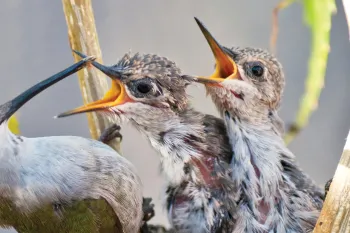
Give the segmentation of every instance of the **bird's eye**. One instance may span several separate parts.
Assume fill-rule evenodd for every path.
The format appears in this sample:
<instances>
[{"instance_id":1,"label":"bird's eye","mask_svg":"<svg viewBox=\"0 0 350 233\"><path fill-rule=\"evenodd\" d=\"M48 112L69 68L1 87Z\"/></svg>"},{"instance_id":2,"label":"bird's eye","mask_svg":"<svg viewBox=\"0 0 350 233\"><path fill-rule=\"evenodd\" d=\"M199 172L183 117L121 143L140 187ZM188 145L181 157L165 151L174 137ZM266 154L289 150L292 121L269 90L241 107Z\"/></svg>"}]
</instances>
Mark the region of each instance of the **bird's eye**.
<instances>
[{"instance_id":1,"label":"bird's eye","mask_svg":"<svg viewBox=\"0 0 350 233\"><path fill-rule=\"evenodd\" d=\"M141 83L138 83L136 89L137 87L137 91L143 94L145 94L151 91L152 87L152 85L148 83L143 82L139 82Z\"/></svg>"},{"instance_id":2,"label":"bird's eye","mask_svg":"<svg viewBox=\"0 0 350 233\"><path fill-rule=\"evenodd\" d=\"M139 79L135 79L131 81L126 84L131 95L136 98L153 98L157 97L162 94L162 91L156 83L156 80L152 78L148 77L146 77Z\"/></svg>"},{"instance_id":3,"label":"bird's eye","mask_svg":"<svg viewBox=\"0 0 350 233\"><path fill-rule=\"evenodd\" d=\"M260 65L255 65L251 67L251 71L253 75L257 77L261 77L262 76L264 72L264 68Z\"/></svg>"}]
</instances>

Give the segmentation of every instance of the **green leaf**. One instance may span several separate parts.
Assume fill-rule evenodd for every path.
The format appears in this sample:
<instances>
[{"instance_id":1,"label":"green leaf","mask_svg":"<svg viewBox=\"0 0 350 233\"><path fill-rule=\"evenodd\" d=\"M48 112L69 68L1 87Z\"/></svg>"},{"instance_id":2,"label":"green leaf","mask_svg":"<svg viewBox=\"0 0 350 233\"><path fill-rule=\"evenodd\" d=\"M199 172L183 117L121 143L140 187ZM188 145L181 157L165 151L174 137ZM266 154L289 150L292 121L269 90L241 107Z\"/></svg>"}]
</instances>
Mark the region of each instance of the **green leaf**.
<instances>
[{"instance_id":1,"label":"green leaf","mask_svg":"<svg viewBox=\"0 0 350 233\"><path fill-rule=\"evenodd\" d=\"M12 133L16 134L20 134L19 125L19 123L15 115L14 115L10 117L8 124L8 126Z\"/></svg>"},{"instance_id":2,"label":"green leaf","mask_svg":"<svg viewBox=\"0 0 350 233\"><path fill-rule=\"evenodd\" d=\"M308 73L305 85L305 91L301 99L300 106L295 121L290 130L285 136L285 140L287 144L291 141L302 128L307 124L312 113L317 107L320 94L324 85L325 76L328 56L330 49L330 35L332 14L336 12L336 7L335 0L303 0L302 3L304 7L304 22L310 27L311 33L311 53L308 66Z\"/></svg>"}]
</instances>

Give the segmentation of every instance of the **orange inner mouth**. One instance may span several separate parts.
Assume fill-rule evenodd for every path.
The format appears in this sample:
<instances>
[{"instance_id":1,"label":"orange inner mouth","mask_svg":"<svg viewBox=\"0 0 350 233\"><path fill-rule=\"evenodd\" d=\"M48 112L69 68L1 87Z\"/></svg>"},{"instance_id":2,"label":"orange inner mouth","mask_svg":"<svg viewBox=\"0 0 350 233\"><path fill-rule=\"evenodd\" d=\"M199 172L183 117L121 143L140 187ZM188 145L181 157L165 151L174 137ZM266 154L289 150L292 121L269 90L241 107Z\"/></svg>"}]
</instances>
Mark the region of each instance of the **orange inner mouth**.
<instances>
[{"instance_id":1,"label":"orange inner mouth","mask_svg":"<svg viewBox=\"0 0 350 233\"><path fill-rule=\"evenodd\" d=\"M240 77L238 70L237 64L233 61L233 59L226 54L223 49L220 45L206 28L197 18L196 21L208 43L212 51L216 61L216 67L214 72L211 76L207 77L197 77L199 81L206 82L204 81L208 80L207 85L213 85L213 82L208 81L210 80L219 83L225 80L226 79L239 79Z\"/></svg>"},{"instance_id":2,"label":"orange inner mouth","mask_svg":"<svg viewBox=\"0 0 350 233\"><path fill-rule=\"evenodd\" d=\"M59 115L59 117L60 117L77 114L82 113L95 111L108 109L112 107L119 106L128 102L133 102L133 100L129 97L127 93L124 85L120 80L114 79L113 79L111 84L111 88L107 91L103 98L101 99L85 105L66 112Z\"/></svg>"}]
</instances>

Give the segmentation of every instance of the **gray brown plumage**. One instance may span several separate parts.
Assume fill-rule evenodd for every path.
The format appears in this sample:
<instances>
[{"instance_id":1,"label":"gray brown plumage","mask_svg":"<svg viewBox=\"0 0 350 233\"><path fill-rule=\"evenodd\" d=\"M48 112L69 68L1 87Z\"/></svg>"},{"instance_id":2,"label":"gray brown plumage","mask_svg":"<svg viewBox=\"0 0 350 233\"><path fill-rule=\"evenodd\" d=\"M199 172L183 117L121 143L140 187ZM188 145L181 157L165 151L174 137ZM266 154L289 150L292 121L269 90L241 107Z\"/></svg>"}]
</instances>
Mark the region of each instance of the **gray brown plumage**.
<instances>
[{"instance_id":1,"label":"gray brown plumage","mask_svg":"<svg viewBox=\"0 0 350 233\"><path fill-rule=\"evenodd\" d=\"M170 222L176 232L186 232L190 233L203 232L228 232L233 223L232 218L235 213L236 204L231 195L233 188L230 178L230 171L228 163L231 159L232 153L223 121L217 118L200 113L189 106L186 87L193 79L183 75L175 63L163 57L148 54L144 55L137 54L133 55L126 54L117 64L109 67L93 62L92 64L113 79L111 88L104 98L96 102L62 114L61 117L88 111L99 111L113 117L118 124L122 120L127 120L143 134L148 138L152 146L159 152L161 160L161 169L167 181L167 186L164 199Z\"/></svg>"},{"instance_id":2,"label":"gray brown plumage","mask_svg":"<svg viewBox=\"0 0 350 233\"><path fill-rule=\"evenodd\" d=\"M216 61L215 73L209 77L197 77L197 81L205 83L206 89L219 111L225 122L233 152L231 167L233 172L232 179L238 187L237 191L242 196L238 208L237 222L233 232L245 232L249 233L266 232L312 232L322 206L324 193L306 173L302 171L296 162L295 157L283 142L283 123L277 112L280 105L285 83L284 73L281 65L275 57L262 49L234 47L230 49L219 44L200 21L195 19L213 51Z\"/></svg>"}]
</instances>

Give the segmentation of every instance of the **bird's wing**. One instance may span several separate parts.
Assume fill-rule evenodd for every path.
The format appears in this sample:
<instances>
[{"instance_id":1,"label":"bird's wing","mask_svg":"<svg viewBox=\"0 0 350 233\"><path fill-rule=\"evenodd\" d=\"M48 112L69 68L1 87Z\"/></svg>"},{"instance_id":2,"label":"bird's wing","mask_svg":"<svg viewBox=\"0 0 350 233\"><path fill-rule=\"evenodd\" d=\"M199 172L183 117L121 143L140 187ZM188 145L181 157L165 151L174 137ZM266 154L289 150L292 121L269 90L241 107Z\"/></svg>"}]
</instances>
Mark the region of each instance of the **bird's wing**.
<instances>
[{"instance_id":1,"label":"bird's wing","mask_svg":"<svg viewBox=\"0 0 350 233\"><path fill-rule=\"evenodd\" d=\"M19 166L20 184L12 201L15 201L24 207L28 207L28 204L33 204L29 217L18 218L18 211L10 205L0 208L0 213L5 213L10 219L0 222L8 223L33 232L52 232L57 232L57 229L69 229L64 232L104 232L103 229L113 229L118 226L119 218L126 233L137 231L141 224L143 215L142 208L142 184L133 165L108 146L98 141L76 137L63 137L25 138L19 151L21 158L21 166ZM64 205L64 221L57 220L53 212L54 201ZM9 210L14 210L8 216Z\"/></svg>"},{"instance_id":2,"label":"bird's wing","mask_svg":"<svg viewBox=\"0 0 350 233\"><path fill-rule=\"evenodd\" d=\"M320 210L322 210L321 209L323 205L324 194L324 190L318 186L316 184L313 179L312 179L304 172L297 166L295 165L295 161L293 161L293 159L286 155L282 154L282 159L281 161L284 171L291 180L295 185L297 189L309 196L310 200L312 200L314 208Z\"/></svg>"}]
</instances>

